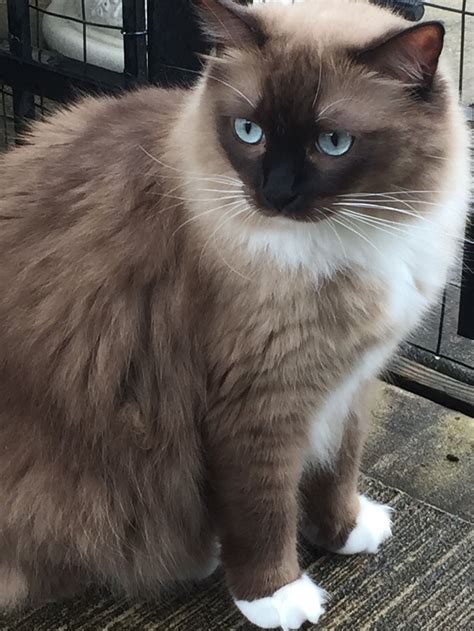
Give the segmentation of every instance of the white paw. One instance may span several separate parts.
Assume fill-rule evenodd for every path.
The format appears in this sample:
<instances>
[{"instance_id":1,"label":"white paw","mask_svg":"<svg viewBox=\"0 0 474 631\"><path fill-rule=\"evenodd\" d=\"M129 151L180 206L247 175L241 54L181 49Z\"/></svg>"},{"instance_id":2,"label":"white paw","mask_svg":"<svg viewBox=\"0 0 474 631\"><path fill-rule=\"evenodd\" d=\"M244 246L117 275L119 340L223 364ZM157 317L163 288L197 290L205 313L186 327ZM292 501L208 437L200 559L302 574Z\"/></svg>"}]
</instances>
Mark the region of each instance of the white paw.
<instances>
[{"instance_id":1,"label":"white paw","mask_svg":"<svg viewBox=\"0 0 474 631\"><path fill-rule=\"evenodd\" d=\"M271 629L282 627L284 631L292 629L299 629L301 625L308 621L316 624L324 610L323 606L326 596L325 591L314 583L306 574L299 579L282 587L271 596L252 601L236 601L236 605L247 619L254 624L262 628Z\"/></svg>"},{"instance_id":2,"label":"white paw","mask_svg":"<svg viewBox=\"0 0 474 631\"><path fill-rule=\"evenodd\" d=\"M381 543L391 536L391 513L393 510L389 506L377 503L372 501L364 496L359 496L360 504L360 508L355 527L350 534L346 543L337 553L344 554L371 553L376 553Z\"/></svg>"}]
</instances>

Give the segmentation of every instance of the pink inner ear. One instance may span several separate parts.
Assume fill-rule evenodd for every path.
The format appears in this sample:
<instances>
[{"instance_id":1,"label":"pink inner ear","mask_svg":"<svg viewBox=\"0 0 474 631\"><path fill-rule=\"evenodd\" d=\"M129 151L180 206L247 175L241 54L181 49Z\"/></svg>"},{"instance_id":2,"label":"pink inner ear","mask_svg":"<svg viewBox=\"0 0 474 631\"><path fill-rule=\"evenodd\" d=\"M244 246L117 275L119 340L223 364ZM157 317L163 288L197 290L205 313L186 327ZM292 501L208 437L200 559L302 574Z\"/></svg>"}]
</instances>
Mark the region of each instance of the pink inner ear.
<instances>
[{"instance_id":1,"label":"pink inner ear","mask_svg":"<svg viewBox=\"0 0 474 631\"><path fill-rule=\"evenodd\" d=\"M414 55L420 62L432 72L436 69L437 63L443 47L444 30L440 24L427 24L416 29L407 34L408 43L411 48Z\"/></svg>"},{"instance_id":2,"label":"pink inner ear","mask_svg":"<svg viewBox=\"0 0 474 631\"><path fill-rule=\"evenodd\" d=\"M246 7L240 5L245 3L238 0L198 0L193 1L201 16L205 31L219 44L223 46L233 46L237 48L246 48L260 44L264 38L259 22L254 13L248 11Z\"/></svg>"},{"instance_id":3,"label":"pink inner ear","mask_svg":"<svg viewBox=\"0 0 474 631\"><path fill-rule=\"evenodd\" d=\"M393 36L377 46L359 54L358 59L383 73L411 84L418 73L412 70L421 71L420 81L430 83L437 68L438 60L443 47L444 33L444 28L440 22L430 22L412 27Z\"/></svg>"}]
</instances>

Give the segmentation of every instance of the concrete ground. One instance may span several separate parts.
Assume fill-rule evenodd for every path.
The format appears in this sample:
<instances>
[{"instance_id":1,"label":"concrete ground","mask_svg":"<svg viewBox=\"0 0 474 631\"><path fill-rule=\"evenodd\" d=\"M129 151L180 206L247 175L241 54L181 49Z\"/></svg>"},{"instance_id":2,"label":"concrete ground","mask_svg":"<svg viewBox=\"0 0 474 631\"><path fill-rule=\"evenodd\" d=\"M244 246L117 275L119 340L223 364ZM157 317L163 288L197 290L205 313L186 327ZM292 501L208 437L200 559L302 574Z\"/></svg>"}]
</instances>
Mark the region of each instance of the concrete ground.
<instances>
[{"instance_id":1,"label":"concrete ground","mask_svg":"<svg viewBox=\"0 0 474 631\"><path fill-rule=\"evenodd\" d=\"M451 514L469 521L474 521L474 496L472 492L474 480L474 418L447 409L432 402L393 386L379 383L373 413L373 422L365 453L363 469L367 475L387 485L400 489L416 499L421 500Z\"/></svg>"},{"instance_id":2,"label":"concrete ground","mask_svg":"<svg viewBox=\"0 0 474 631\"><path fill-rule=\"evenodd\" d=\"M370 497L394 507L393 537L384 544L377 555L342 556L327 553L300 542L300 566L330 593L326 612L318 625L306 625L305 629L340 631L461 631L473 629L472 595L469 578L472 574L472 552L474 540L472 488L474 420L391 386L379 383L374 410L374 421L366 452L361 487ZM150 600L130 600L93 587L69 600L5 616L0 611L0 631L255 631L256 627L246 622L233 605L220 570L200 585L178 587Z\"/></svg>"}]
</instances>

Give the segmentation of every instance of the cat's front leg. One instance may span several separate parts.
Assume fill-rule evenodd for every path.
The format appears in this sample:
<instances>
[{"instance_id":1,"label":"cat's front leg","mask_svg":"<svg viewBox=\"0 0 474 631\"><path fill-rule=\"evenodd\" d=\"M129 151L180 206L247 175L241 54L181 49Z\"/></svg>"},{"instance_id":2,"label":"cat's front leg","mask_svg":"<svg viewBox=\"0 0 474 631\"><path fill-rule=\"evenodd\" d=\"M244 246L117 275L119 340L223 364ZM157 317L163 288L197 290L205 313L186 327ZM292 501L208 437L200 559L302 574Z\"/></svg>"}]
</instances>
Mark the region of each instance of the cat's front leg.
<instances>
[{"instance_id":1,"label":"cat's front leg","mask_svg":"<svg viewBox=\"0 0 474 631\"><path fill-rule=\"evenodd\" d=\"M330 462L318 462L316 453L313 460L309 460L302 477L301 492L303 507L303 533L312 543L341 554L376 553L383 542L391 535L391 508L375 502L357 493L360 458L364 435L364 414L353 409L345 420L342 443Z\"/></svg>"},{"instance_id":2,"label":"cat's front leg","mask_svg":"<svg viewBox=\"0 0 474 631\"><path fill-rule=\"evenodd\" d=\"M316 623L323 612L324 591L311 581L299 568L296 549L298 504L297 497L301 468L301 452L290 429L295 424L293 419L270 419L248 420L237 418L223 423L210 421L207 428L206 448L210 473L211 507L217 526L222 548L222 561L230 590L239 609L251 622L263 628L297 629L307 621Z\"/></svg>"}]
</instances>

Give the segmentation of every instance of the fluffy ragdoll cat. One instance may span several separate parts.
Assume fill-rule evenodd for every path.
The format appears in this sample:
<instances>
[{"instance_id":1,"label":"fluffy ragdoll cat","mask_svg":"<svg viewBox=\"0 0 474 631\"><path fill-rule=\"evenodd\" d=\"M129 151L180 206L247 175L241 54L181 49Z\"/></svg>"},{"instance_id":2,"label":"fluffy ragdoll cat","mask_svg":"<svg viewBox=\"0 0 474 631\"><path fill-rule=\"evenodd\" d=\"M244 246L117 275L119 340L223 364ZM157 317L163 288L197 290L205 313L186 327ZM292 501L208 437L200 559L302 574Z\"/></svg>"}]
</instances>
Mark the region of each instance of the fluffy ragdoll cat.
<instances>
[{"instance_id":1,"label":"fluffy ragdoll cat","mask_svg":"<svg viewBox=\"0 0 474 631\"><path fill-rule=\"evenodd\" d=\"M397 15L361 0L318 1L288 6L243 7L226 0L200 0L203 22L217 47L196 87L190 91L149 88L117 98L89 99L35 126L26 143L0 160L0 605L9 609L73 592L91 581L101 581L128 594L151 595L175 582L206 576L221 562L231 593L244 616L261 627L297 628L307 620L317 622L323 610L324 591L298 568L296 542L299 529L312 542L342 554L374 553L391 532L389 509L357 494L358 466L368 414L364 406L369 383L440 292L462 233L468 201L468 137L452 83L438 64L445 32L438 22L413 26Z\"/></svg>"}]
</instances>

